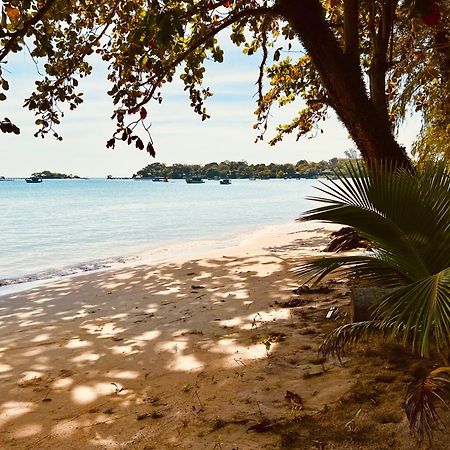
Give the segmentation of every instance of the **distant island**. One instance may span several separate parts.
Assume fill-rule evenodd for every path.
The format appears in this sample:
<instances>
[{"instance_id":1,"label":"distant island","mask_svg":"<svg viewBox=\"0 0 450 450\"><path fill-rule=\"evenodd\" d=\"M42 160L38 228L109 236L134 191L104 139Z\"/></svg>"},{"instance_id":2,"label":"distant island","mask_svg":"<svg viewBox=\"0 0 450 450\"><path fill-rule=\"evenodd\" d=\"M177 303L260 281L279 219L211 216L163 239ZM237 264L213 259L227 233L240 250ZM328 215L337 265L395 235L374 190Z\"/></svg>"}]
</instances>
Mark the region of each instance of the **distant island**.
<instances>
[{"instance_id":1,"label":"distant island","mask_svg":"<svg viewBox=\"0 0 450 450\"><path fill-rule=\"evenodd\" d=\"M69 175L61 173L47 171L46 169L46 171L38 172L32 174L32 177L35 177L43 179L79 179L82 178L76 175L69 174Z\"/></svg>"},{"instance_id":2,"label":"distant island","mask_svg":"<svg viewBox=\"0 0 450 450\"><path fill-rule=\"evenodd\" d=\"M283 178L302 178L311 179L328 176L333 176L333 170L340 168L345 169L345 165L350 160L346 158L333 158L327 161L311 162L302 159L296 163L277 164L273 163L267 164L249 164L245 161L224 161L219 163L214 162L203 165L196 165L180 164L166 165L162 163L154 163L147 166L135 173L132 178L137 179L147 179L155 177L165 177L173 179L181 179L193 176L210 179L228 178L235 179L256 178L260 179Z\"/></svg>"}]
</instances>

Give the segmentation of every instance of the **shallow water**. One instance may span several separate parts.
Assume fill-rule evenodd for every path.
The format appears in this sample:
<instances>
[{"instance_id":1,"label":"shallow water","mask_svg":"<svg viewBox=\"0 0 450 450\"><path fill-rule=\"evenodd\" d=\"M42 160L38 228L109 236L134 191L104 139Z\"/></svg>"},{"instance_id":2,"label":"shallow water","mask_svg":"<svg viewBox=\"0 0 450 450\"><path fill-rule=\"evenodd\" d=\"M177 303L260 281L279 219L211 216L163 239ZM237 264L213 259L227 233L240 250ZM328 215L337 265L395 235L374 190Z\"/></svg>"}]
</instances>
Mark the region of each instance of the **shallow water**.
<instances>
[{"instance_id":1,"label":"shallow water","mask_svg":"<svg viewBox=\"0 0 450 450\"><path fill-rule=\"evenodd\" d=\"M87 180L45 180L40 184L28 184L23 180L0 182L0 284L4 284L42 278L54 273L70 273L72 269L90 270L103 267L119 257L127 258L145 253L156 258L170 249L184 250L202 244L215 248L264 226L285 223L298 217L300 213L314 205L304 197L314 193L313 186L319 183L315 180L233 180L230 186L220 185L218 181L206 181L204 185L186 184L184 180L172 180L168 183L144 181L91 179Z\"/></svg>"}]
</instances>

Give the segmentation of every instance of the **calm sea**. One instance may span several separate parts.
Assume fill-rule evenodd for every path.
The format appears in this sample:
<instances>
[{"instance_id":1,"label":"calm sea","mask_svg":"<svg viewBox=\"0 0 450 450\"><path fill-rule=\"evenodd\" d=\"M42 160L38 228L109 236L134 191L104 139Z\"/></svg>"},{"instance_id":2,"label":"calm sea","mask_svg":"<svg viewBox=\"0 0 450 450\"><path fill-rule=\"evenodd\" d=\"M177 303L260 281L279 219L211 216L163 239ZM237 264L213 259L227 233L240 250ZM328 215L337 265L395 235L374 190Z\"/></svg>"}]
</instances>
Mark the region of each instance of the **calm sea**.
<instances>
[{"instance_id":1,"label":"calm sea","mask_svg":"<svg viewBox=\"0 0 450 450\"><path fill-rule=\"evenodd\" d=\"M105 267L110 261L145 254L159 258L171 250L182 250L200 245L216 248L222 247L244 235L255 231L264 226L286 223L298 217L300 213L314 205L304 197L314 193L315 180L233 180L230 186L220 185L218 181L206 181L204 185L186 184L184 180L172 180L168 183L147 181L90 179L86 180L45 180L40 184L28 184L23 180L0 182L0 285L32 280L79 270L88 270Z\"/></svg>"}]
</instances>

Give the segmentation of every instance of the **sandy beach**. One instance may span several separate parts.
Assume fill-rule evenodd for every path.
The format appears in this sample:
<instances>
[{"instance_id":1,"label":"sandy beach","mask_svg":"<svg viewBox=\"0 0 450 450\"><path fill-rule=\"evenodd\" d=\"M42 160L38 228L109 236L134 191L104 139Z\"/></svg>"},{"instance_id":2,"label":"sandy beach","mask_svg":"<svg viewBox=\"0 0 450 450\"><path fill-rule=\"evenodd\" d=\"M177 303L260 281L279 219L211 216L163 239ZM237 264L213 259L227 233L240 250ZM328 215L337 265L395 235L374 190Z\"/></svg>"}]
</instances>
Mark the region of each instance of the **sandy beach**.
<instances>
[{"instance_id":1,"label":"sandy beach","mask_svg":"<svg viewBox=\"0 0 450 450\"><path fill-rule=\"evenodd\" d=\"M310 446L289 446L288 438L277 431L277 427L322 414L323 419L352 389L356 382L354 365L321 360L316 353L326 331L337 324L326 320L325 315L332 305L340 310L339 320L345 320L349 302L349 287L345 279L328 281L329 293L297 296L292 292L299 284L292 270L299 261L320 251L328 241L329 230L322 228L298 231L260 236L239 246L151 266L144 265L62 279L22 292L0 297L0 449L257 449L268 448L325 448ZM386 434L406 425L401 417L388 423ZM350 420L359 409L352 404L343 419ZM348 446L326 446L326 448L383 448L367 446Z\"/></svg>"}]
</instances>

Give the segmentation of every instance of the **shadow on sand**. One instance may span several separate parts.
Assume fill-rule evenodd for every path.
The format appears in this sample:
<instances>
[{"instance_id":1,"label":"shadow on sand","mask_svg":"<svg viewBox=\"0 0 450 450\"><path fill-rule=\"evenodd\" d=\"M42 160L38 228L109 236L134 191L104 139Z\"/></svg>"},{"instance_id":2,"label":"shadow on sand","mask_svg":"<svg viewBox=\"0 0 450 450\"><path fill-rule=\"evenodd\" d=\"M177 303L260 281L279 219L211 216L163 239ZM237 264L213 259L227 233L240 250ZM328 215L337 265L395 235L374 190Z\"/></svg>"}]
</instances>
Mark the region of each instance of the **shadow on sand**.
<instances>
[{"instance_id":1,"label":"shadow on sand","mask_svg":"<svg viewBox=\"0 0 450 450\"><path fill-rule=\"evenodd\" d=\"M66 279L22 293L0 298L0 448L5 449L78 449L223 448L275 448L280 437L273 433L257 434L247 431L250 426L266 419L277 420L296 413L292 405L284 399L286 389L300 393L306 409L317 410L337 400L350 386L348 371L329 363L325 371L322 362L317 360L317 349L323 337L320 324L329 305L338 301L333 295L310 298L306 306L292 309L279 307L279 303L293 297L292 290L298 284L290 270L294 262L282 252L272 248L272 253L245 257L230 257L165 264L155 267L138 267ZM342 303L345 284L335 286Z\"/></svg>"}]
</instances>

